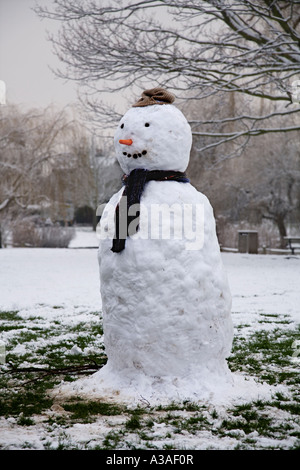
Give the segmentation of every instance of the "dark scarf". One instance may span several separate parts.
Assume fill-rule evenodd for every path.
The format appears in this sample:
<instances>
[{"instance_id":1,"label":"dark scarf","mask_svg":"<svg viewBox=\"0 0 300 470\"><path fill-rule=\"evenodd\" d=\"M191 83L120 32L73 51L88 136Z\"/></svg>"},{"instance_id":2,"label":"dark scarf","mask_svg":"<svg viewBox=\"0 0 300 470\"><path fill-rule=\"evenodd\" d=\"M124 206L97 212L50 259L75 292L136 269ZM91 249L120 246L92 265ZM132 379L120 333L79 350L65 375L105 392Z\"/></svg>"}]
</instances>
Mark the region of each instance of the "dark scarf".
<instances>
[{"instance_id":1,"label":"dark scarf","mask_svg":"<svg viewBox=\"0 0 300 470\"><path fill-rule=\"evenodd\" d=\"M133 233L129 233L128 228L131 222L136 219L139 221L139 211L136 215L128 216L129 207L135 204L139 204L145 186L147 182L152 180L159 181L175 181L184 183L189 182L189 180L184 173L175 171L153 170L153 171L142 169L133 169L129 175L124 175L122 179L123 184L125 187L119 203L116 207L115 214L115 235L111 251L119 253L125 248L125 243L127 236L133 235ZM138 230L138 222L133 232L136 233ZM127 219L127 225L125 222Z\"/></svg>"}]
</instances>

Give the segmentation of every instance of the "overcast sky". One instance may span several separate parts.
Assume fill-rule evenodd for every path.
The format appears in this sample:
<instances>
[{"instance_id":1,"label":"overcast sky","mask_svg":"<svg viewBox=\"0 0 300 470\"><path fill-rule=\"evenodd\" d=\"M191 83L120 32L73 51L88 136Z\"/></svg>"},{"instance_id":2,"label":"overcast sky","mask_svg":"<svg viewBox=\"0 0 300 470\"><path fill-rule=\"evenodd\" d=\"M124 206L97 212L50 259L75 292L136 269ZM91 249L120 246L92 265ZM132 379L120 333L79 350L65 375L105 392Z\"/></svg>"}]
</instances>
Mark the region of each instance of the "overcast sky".
<instances>
[{"instance_id":1,"label":"overcast sky","mask_svg":"<svg viewBox=\"0 0 300 470\"><path fill-rule=\"evenodd\" d=\"M0 79L5 82L7 91L6 96L7 102L29 106L43 107L52 104L64 105L77 101L76 85L72 82L65 82L55 76L50 67L56 68L60 63L52 51L52 45L47 39L47 30L55 31L56 23L49 20L41 20L31 8L36 4L36 0L0 0ZM40 4L51 4L54 0L39 0Z\"/></svg>"}]
</instances>

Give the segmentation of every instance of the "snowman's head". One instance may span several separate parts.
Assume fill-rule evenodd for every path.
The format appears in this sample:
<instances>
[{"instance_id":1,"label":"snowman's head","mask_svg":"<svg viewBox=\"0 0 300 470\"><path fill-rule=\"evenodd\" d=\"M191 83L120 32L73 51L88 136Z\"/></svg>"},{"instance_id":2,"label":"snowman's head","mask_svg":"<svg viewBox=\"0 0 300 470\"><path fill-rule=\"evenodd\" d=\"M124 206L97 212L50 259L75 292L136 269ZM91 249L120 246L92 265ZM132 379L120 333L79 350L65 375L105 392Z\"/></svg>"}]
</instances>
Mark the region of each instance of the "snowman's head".
<instances>
[{"instance_id":1,"label":"snowman's head","mask_svg":"<svg viewBox=\"0 0 300 470\"><path fill-rule=\"evenodd\" d=\"M120 165L123 171L128 175L133 169L164 170L185 171L189 161L192 139L191 129L186 119L180 110L171 104L156 104L152 102L149 104L137 104L128 111L121 119L115 134L114 141L117 157Z\"/></svg>"}]
</instances>

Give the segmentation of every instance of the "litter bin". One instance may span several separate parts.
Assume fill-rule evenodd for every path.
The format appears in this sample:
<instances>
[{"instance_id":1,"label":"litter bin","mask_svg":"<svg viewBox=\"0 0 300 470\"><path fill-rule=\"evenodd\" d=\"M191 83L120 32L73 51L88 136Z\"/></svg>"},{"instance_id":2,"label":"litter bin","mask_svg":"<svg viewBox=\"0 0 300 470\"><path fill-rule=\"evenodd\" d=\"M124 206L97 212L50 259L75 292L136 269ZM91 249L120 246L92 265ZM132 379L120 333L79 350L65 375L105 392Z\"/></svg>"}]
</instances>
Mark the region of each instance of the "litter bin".
<instances>
[{"instance_id":1,"label":"litter bin","mask_svg":"<svg viewBox=\"0 0 300 470\"><path fill-rule=\"evenodd\" d=\"M249 230L242 230L238 232L239 235L238 240L238 251L241 253L257 254L258 252L258 233L257 231Z\"/></svg>"}]
</instances>

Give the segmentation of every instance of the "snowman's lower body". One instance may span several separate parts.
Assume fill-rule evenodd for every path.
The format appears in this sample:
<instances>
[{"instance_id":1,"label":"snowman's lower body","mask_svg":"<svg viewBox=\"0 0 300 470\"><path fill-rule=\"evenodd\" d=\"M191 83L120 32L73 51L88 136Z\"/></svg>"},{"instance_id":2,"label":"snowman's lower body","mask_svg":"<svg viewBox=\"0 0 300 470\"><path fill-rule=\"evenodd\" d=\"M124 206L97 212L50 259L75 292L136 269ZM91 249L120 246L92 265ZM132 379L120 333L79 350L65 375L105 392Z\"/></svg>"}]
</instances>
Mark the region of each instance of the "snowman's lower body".
<instances>
[{"instance_id":1,"label":"snowman's lower body","mask_svg":"<svg viewBox=\"0 0 300 470\"><path fill-rule=\"evenodd\" d=\"M159 403L167 403L175 401L189 401L208 400L213 397L219 398L233 387L233 378L225 363L223 368L218 367L213 370L206 368L195 369L184 375L162 375L152 376L136 369L128 369L121 372L116 370L109 361L106 366L94 375L94 385L97 381L98 396L107 397L124 401L132 401L136 403L143 402L147 402L152 405Z\"/></svg>"},{"instance_id":2,"label":"snowman's lower body","mask_svg":"<svg viewBox=\"0 0 300 470\"><path fill-rule=\"evenodd\" d=\"M115 254L102 264L101 292L102 294L104 339L108 362L95 376L101 389L125 396L141 397L147 400L180 399L196 400L232 383L231 375L227 365L226 358L230 353L232 341L232 325L230 313L231 301L230 294L221 264L215 261L212 268L206 263L202 270L190 271L189 267L192 261L191 253L182 258L173 259L153 256L154 250L150 256L139 265L138 252L130 253L132 245L128 243L127 252L123 258L115 258L122 264L117 269L114 265L114 258L121 255ZM128 260L134 257L136 263L134 269Z\"/></svg>"}]
</instances>

